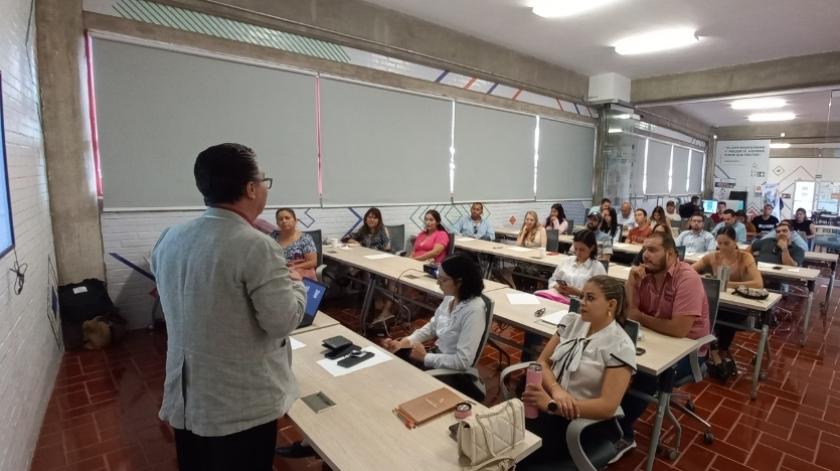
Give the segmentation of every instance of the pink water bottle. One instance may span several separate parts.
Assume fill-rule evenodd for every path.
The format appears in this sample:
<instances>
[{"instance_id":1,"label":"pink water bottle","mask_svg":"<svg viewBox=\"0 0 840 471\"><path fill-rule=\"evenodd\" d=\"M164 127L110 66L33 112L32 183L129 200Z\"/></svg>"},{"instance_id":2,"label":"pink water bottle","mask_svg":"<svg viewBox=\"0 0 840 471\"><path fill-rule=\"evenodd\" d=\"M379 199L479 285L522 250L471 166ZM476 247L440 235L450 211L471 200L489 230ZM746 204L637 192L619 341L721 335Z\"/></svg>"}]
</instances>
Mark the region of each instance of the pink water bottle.
<instances>
[{"instance_id":1,"label":"pink water bottle","mask_svg":"<svg viewBox=\"0 0 840 471\"><path fill-rule=\"evenodd\" d=\"M534 384L540 386L542 382L542 365L536 362L532 362L527 369L526 380L526 385ZM537 418L539 414L539 409L534 406L529 406L525 405L525 417L531 419Z\"/></svg>"}]
</instances>

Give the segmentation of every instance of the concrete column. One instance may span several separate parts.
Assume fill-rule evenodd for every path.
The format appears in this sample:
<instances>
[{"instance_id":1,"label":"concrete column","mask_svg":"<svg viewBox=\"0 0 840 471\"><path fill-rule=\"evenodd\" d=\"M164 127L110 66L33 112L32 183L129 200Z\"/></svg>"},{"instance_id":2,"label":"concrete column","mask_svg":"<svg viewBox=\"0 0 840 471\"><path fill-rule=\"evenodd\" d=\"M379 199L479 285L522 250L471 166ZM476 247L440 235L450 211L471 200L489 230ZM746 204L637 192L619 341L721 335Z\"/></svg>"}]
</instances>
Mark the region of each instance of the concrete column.
<instances>
[{"instance_id":1,"label":"concrete column","mask_svg":"<svg viewBox=\"0 0 840 471\"><path fill-rule=\"evenodd\" d=\"M605 189L606 183L604 180L606 168L606 158L604 150L608 127L607 118L607 113L602 106L599 110L599 117L596 129L597 138L596 143L596 151L593 172L594 191L593 192L593 205L598 205L605 196ZM613 205L620 204L613 200ZM618 195L612 195L611 199Z\"/></svg>"},{"instance_id":2,"label":"concrete column","mask_svg":"<svg viewBox=\"0 0 840 471\"><path fill-rule=\"evenodd\" d=\"M80 281L86 278L104 279L104 255L96 190L95 169L91 143L82 8L82 0L37 0L36 5L38 72L39 79L45 155L52 223L59 282L63 284Z\"/></svg>"}]
</instances>

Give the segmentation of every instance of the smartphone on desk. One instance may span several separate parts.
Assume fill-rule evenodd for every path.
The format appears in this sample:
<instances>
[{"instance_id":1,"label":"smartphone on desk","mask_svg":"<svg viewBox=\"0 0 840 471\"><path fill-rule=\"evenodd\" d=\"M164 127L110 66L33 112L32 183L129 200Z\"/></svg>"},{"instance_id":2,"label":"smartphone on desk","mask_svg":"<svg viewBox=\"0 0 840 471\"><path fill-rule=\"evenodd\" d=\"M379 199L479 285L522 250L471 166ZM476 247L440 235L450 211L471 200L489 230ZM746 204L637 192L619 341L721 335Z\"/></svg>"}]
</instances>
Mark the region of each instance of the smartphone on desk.
<instances>
[{"instance_id":1,"label":"smartphone on desk","mask_svg":"<svg viewBox=\"0 0 840 471\"><path fill-rule=\"evenodd\" d=\"M345 357L337 362L338 365L345 368L349 368L358 364L374 356L373 352L361 350L355 350Z\"/></svg>"}]
</instances>

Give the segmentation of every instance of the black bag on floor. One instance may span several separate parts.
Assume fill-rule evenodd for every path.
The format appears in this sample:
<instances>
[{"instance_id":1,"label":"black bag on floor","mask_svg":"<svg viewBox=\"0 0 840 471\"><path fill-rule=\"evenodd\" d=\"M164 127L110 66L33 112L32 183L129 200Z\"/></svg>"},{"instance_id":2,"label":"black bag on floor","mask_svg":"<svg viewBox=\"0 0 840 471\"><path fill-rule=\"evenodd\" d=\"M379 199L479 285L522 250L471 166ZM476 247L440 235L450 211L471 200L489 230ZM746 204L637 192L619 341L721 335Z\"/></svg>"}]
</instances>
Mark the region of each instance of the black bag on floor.
<instances>
[{"instance_id":1,"label":"black bag on floor","mask_svg":"<svg viewBox=\"0 0 840 471\"><path fill-rule=\"evenodd\" d=\"M83 341L82 323L98 316L116 315L117 311L107 292L106 285L103 281L96 279L86 279L80 283L63 285L58 288L62 327L62 333L66 350L82 349Z\"/></svg>"}]
</instances>

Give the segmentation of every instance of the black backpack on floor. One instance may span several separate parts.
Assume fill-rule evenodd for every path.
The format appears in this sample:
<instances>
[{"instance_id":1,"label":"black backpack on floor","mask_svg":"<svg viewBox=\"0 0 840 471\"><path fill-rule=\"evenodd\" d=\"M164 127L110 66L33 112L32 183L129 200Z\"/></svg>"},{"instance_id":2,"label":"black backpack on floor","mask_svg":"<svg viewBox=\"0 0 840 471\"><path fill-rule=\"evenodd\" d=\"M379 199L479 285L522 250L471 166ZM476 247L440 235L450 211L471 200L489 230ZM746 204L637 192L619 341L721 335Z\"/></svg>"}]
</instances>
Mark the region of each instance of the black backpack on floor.
<instances>
[{"instance_id":1,"label":"black backpack on floor","mask_svg":"<svg viewBox=\"0 0 840 471\"><path fill-rule=\"evenodd\" d=\"M112 317L117 315L117 310L107 292L106 285L103 281L96 279L86 279L80 283L69 284L61 286L58 289L62 328L62 335L64 339L65 349L70 350L80 349L83 345L82 323L98 316Z\"/></svg>"}]
</instances>

